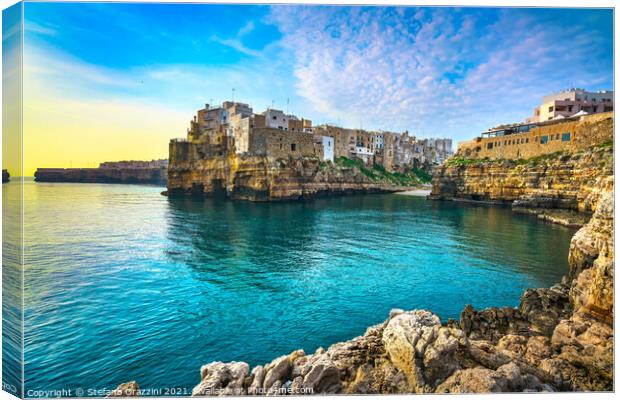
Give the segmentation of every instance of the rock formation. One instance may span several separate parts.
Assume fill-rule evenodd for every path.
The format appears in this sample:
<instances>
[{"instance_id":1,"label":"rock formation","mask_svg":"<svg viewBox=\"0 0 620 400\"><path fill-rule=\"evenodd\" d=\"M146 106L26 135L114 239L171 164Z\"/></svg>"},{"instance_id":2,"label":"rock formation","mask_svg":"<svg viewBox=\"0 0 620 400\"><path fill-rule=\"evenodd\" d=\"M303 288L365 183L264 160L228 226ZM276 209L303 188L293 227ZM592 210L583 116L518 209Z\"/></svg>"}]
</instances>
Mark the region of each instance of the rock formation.
<instances>
[{"instance_id":1,"label":"rock formation","mask_svg":"<svg viewBox=\"0 0 620 400\"><path fill-rule=\"evenodd\" d=\"M558 154L527 160L472 160L468 162L448 162L437 169L433 178L432 198L446 200L467 200L497 202L512 204L514 208L554 209L573 210L590 213L596 209L599 191L596 189L605 177L613 175L613 149L609 147L594 147L588 151L572 154Z\"/></svg>"},{"instance_id":2,"label":"rock formation","mask_svg":"<svg viewBox=\"0 0 620 400\"><path fill-rule=\"evenodd\" d=\"M583 129L589 129L580 136L589 138L589 147L584 145L576 146L577 151L554 153L527 159L501 159L495 160L463 158L459 152L434 171L431 198L446 200L461 200L493 202L512 204L515 210L534 212L544 219L560 222L566 219L569 226L572 218L564 212L569 210L590 214L596 209L600 192L599 188L601 181L613 175L613 117L583 125ZM547 210L564 210L560 218Z\"/></svg>"},{"instance_id":3,"label":"rock formation","mask_svg":"<svg viewBox=\"0 0 620 400\"><path fill-rule=\"evenodd\" d=\"M168 172L169 177L167 195L189 195L211 196L221 194L237 200L263 201L280 200L290 200L325 195L391 192L404 189L380 182L375 182L360 172L357 168L321 163L318 158L311 157L280 159L261 156L248 156L232 154L214 155L203 158L193 157L180 149L181 147L178 143L171 151L171 160ZM188 153L190 148L188 143Z\"/></svg>"}]
</instances>

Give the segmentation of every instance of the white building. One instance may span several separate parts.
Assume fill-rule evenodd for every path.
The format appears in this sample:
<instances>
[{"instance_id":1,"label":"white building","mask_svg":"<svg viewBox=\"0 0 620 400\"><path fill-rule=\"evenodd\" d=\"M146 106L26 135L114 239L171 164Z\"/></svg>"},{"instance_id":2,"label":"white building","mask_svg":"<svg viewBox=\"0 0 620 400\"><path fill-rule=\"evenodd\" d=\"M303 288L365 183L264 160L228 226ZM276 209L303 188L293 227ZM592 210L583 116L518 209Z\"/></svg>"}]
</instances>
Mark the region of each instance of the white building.
<instances>
[{"instance_id":1,"label":"white building","mask_svg":"<svg viewBox=\"0 0 620 400\"><path fill-rule=\"evenodd\" d=\"M374 154L374 152L370 149L366 147L361 146L357 146L355 147L355 151L354 153L356 157L361 159L365 162L363 163L368 163L372 158Z\"/></svg>"}]
</instances>

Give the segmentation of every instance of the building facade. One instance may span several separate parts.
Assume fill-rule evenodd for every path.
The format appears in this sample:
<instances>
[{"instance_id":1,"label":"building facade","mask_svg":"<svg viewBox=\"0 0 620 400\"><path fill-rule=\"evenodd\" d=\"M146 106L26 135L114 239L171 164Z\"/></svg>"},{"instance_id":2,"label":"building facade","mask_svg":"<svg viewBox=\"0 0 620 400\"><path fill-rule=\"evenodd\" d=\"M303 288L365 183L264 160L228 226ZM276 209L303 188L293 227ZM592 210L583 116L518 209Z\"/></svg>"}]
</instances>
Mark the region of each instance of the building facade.
<instances>
[{"instance_id":1,"label":"building facade","mask_svg":"<svg viewBox=\"0 0 620 400\"><path fill-rule=\"evenodd\" d=\"M466 142L459 143L458 155L470 158L506 159L524 159L567 150L583 150L594 144L603 142L606 138L597 137L587 126L593 123L607 120L612 124L613 112L565 118L561 120L553 120L534 125L530 124L526 125L529 129L518 129L518 127L487 132L482 136Z\"/></svg>"},{"instance_id":2,"label":"building facade","mask_svg":"<svg viewBox=\"0 0 620 400\"><path fill-rule=\"evenodd\" d=\"M577 114L583 115L610 112L614 110L614 92L609 90L593 92L586 91L585 89L573 88L545 96L542 99L541 105L535 108L533 116L526 119L526 123L536 123L573 116Z\"/></svg>"},{"instance_id":3,"label":"building facade","mask_svg":"<svg viewBox=\"0 0 620 400\"><path fill-rule=\"evenodd\" d=\"M296 157L317 157L323 161L334 162L340 157L357 158L368 164L381 164L389 171L408 168L422 164L437 164L451 154L451 139L418 140L407 132L401 133L344 128L327 124L313 127L310 120L287 114L280 110L270 109L256 115L248 104L228 101L224 101L221 106L213 106L206 104L204 108L197 111L188 130L187 139L175 140L173 145L182 147L186 143L198 144L192 147L199 157L220 156L230 152L279 158ZM435 148L435 143L445 143L440 147Z\"/></svg>"}]
</instances>

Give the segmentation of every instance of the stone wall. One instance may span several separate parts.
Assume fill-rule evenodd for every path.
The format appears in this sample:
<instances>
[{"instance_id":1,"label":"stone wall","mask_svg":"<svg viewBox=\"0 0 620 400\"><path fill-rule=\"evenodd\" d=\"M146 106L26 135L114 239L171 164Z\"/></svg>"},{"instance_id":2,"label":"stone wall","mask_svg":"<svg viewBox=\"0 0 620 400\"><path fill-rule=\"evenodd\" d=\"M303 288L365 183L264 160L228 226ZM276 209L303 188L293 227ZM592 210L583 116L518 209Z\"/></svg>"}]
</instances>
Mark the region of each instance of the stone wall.
<instances>
[{"instance_id":1,"label":"stone wall","mask_svg":"<svg viewBox=\"0 0 620 400\"><path fill-rule=\"evenodd\" d=\"M433 180L432 199L452 199L512 203L521 207L566 209L592 213L597 205L596 188L600 180L613 175L613 148L610 141L613 136L613 119L602 115L597 115L589 120L578 122L575 126L575 135L570 148L565 152L518 160L505 159L489 160L476 158L464 159L457 156L448 160L434 171Z\"/></svg>"},{"instance_id":2,"label":"stone wall","mask_svg":"<svg viewBox=\"0 0 620 400\"><path fill-rule=\"evenodd\" d=\"M585 150L593 145L613 139L613 113L603 113L583 117L579 119L564 121L553 121L534 128L529 132L489 138L479 138L466 142L460 143L457 156L472 158L505 159L523 159L563 151L575 152Z\"/></svg>"},{"instance_id":3,"label":"stone wall","mask_svg":"<svg viewBox=\"0 0 620 400\"><path fill-rule=\"evenodd\" d=\"M249 153L259 156L267 156L275 158L302 157L306 157L315 156L315 151L313 135L312 133L286 131L270 128L254 128L250 140Z\"/></svg>"}]
</instances>

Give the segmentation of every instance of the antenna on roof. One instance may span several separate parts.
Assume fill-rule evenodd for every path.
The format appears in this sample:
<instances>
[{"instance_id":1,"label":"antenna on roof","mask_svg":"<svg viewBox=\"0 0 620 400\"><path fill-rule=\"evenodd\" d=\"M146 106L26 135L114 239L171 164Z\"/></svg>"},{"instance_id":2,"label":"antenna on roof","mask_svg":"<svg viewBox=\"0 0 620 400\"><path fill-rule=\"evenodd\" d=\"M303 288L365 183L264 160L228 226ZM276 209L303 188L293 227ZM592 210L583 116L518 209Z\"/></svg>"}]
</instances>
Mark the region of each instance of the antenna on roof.
<instances>
[{"instance_id":1,"label":"antenna on roof","mask_svg":"<svg viewBox=\"0 0 620 400\"><path fill-rule=\"evenodd\" d=\"M289 99L287 96L287 102L286 113L288 116L289 112Z\"/></svg>"},{"instance_id":2,"label":"antenna on roof","mask_svg":"<svg viewBox=\"0 0 620 400\"><path fill-rule=\"evenodd\" d=\"M232 88L232 101L234 104L235 98L235 88Z\"/></svg>"}]
</instances>

